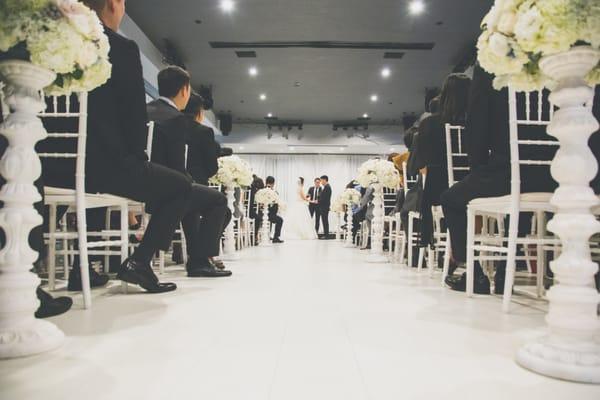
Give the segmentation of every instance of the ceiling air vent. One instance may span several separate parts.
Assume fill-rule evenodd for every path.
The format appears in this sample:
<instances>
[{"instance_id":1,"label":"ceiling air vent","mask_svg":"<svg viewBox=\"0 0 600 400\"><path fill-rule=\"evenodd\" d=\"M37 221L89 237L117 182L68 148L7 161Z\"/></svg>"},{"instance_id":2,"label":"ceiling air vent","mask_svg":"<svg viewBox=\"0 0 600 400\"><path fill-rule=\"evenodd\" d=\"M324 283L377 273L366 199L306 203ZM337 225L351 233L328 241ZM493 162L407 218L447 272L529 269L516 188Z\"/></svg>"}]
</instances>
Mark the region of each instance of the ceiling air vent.
<instances>
[{"instance_id":1,"label":"ceiling air vent","mask_svg":"<svg viewBox=\"0 0 600 400\"><path fill-rule=\"evenodd\" d=\"M236 51L236 54L238 58L256 58L257 56L256 52L254 51Z\"/></svg>"},{"instance_id":2,"label":"ceiling air vent","mask_svg":"<svg viewBox=\"0 0 600 400\"><path fill-rule=\"evenodd\" d=\"M384 55L384 59L401 59L404 57L405 53L403 52L385 52Z\"/></svg>"}]
</instances>

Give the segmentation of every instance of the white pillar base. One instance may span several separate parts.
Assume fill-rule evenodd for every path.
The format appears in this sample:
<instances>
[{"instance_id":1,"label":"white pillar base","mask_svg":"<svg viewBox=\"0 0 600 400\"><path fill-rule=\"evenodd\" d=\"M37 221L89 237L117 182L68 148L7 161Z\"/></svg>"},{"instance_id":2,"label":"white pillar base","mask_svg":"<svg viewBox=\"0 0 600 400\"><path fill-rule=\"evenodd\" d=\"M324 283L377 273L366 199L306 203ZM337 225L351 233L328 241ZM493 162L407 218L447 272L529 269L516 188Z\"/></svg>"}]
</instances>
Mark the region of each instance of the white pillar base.
<instances>
[{"instance_id":1,"label":"white pillar base","mask_svg":"<svg viewBox=\"0 0 600 400\"><path fill-rule=\"evenodd\" d=\"M1 329L0 338L0 359L14 358L28 356L56 349L62 345L65 337L63 333L53 324L47 321L36 319L32 316L31 320L28 320L20 326L13 326L9 328Z\"/></svg>"}]
</instances>

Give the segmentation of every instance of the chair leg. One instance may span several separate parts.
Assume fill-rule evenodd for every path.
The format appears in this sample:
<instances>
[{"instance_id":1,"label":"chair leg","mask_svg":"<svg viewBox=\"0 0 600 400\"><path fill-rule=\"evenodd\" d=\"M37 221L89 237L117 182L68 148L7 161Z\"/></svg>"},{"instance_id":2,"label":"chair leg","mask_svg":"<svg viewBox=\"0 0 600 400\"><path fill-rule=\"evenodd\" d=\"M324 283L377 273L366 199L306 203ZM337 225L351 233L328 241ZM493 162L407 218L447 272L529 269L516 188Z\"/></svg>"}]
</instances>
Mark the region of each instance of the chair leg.
<instances>
[{"instance_id":1,"label":"chair leg","mask_svg":"<svg viewBox=\"0 0 600 400\"><path fill-rule=\"evenodd\" d=\"M104 260L104 272L107 273L109 272L110 264L110 257L109 253L110 251L110 247L105 247L106 255L105 253ZM111 227L111 216L112 212L110 207L108 207L106 211L105 218L105 223L104 228L110 231ZM121 223L122 221L122 216L121 218ZM123 229L122 226L121 229Z\"/></svg>"},{"instance_id":2,"label":"chair leg","mask_svg":"<svg viewBox=\"0 0 600 400\"><path fill-rule=\"evenodd\" d=\"M414 221L411 215L409 213L408 220L408 251L407 258L408 268L412 267L413 263L413 237Z\"/></svg>"},{"instance_id":3,"label":"chair leg","mask_svg":"<svg viewBox=\"0 0 600 400\"><path fill-rule=\"evenodd\" d=\"M451 244L450 239L451 241L449 230L446 236L446 238L444 256L443 270L442 277L442 285L445 286L445 280L448 275L449 271L450 260L451 252Z\"/></svg>"},{"instance_id":4,"label":"chair leg","mask_svg":"<svg viewBox=\"0 0 600 400\"><path fill-rule=\"evenodd\" d=\"M183 229L182 225L180 225L180 229L181 235L180 233L181 243L182 258L185 266L186 264L187 266L188 259L187 242Z\"/></svg>"},{"instance_id":5,"label":"chair leg","mask_svg":"<svg viewBox=\"0 0 600 400\"><path fill-rule=\"evenodd\" d=\"M433 278L435 271L436 260L435 259L435 253L432 247L430 245L428 248L428 266L430 274L430 277Z\"/></svg>"},{"instance_id":6,"label":"chair leg","mask_svg":"<svg viewBox=\"0 0 600 400\"><path fill-rule=\"evenodd\" d=\"M51 203L49 211L49 240L48 263L48 286L50 291L55 290L56 282L56 210L56 205ZM65 268L69 268L69 266L65 264Z\"/></svg>"},{"instance_id":7,"label":"chair leg","mask_svg":"<svg viewBox=\"0 0 600 400\"><path fill-rule=\"evenodd\" d=\"M421 272L423 265L424 258L425 248L421 247L419 248L418 261L418 266L417 271L420 272Z\"/></svg>"},{"instance_id":8,"label":"chair leg","mask_svg":"<svg viewBox=\"0 0 600 400\"><path fill-rule=\"evenodd\" d=\"M536 275L537 297L540 298L544 295L544 290L543 281L546 261L545 258L545 252L544 247L541 241L542 241L545 236L545 213L542 211L537 211L536 216L537 223L536 223L538 243L537 246L536 271Z\"/></svg>"},{"instance_id":9,"label":"chair leg","mask_svg":"<svg viewBox=\"0 0 600 400\"><path fill-rule=\"evenodd\" d=\"M518 231L519 219L519 211L509 214L508 252L507 257L504 292L503 297L503 310L506 314L508 311L509 313L516 268L516 255Z\"/></svg>"},{"instance_id":10,"label":"chair leg","mask_svg":"<svg viewBox=\"0 0 600 400\"><path fill-rule=\"evenodd\" d=\"M164 274L165 268L165 252L161 250L160 252L159 250L159 274Z\"/></svg>"},{"instance_id":11,"label":"chair leg","mask_svg":"<svg viewBox=\"0 0 600 400\"><path fill-rule=\"evenodd\" d=\"M472 210L468 206L467 213L467 249L466 282L466 292L467 296L472 297L474 289L474 253L475 227L475 216Z\"/></svg>"}]
</instances>

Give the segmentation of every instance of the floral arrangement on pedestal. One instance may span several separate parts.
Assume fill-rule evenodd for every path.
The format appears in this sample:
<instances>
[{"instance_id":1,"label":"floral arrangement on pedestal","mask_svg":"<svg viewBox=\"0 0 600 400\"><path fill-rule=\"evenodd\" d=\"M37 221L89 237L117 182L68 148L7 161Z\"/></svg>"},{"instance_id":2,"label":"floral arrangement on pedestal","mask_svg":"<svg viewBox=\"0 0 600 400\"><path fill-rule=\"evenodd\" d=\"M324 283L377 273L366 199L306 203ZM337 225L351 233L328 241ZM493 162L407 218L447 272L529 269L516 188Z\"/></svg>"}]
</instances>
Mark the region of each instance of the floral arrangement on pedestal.
<instances>
[{"instance_id":1,"label":"floral arrangement on pedestal","mask_svg":"<svg viewBox=\"0 0 600 400\"><path fill-rule=\"evenodd\" d=\"M345 207L346 203L343 200L341 195L340 195L331 203L331 207L330 208L332 212L337 213L344 213L345 211Z\"/></svg>"},{"instance_id":2,"label":"floral arrangement on pedestal","mask_svg":"<svg viewBox=\"0 0 600 400\"><path fill-rule=\"evenodd\" d=\"M600 1L596 0L496 0L494 5L482 22L482 33L477 44L479 61L482 67L490 73L495 75L494 85L496 90L509 85L518 91L531 91L546 88L553 89L556 84L552 77L544 74L539 64L543 57L564 52L577 45L589 45L596 49L600 48ZM587 75L587 81L591 86L600 83L600 63Z\"/></svg>"},{"instance_id":3,"label":"floral arrangement on pedestal","mask_svg":"<svg viewBox=\"0 0 600 400\"><path fill-rule=\"evenodd\" d=\"M258 190L255 196L255 201L259 204L264 206L268 206L274 204L279 204L281 201L279 196L276 191L270 188L265 188Z\"/></svg>"},{"instance_id":4,"label":"floral arrangement on pedestal","mask_svg":"<svg viewBox=\"0 0 600 400\"><path fill-rule=\"evenodd\" d=\"M103 84L110 78L111 68L108 57L109 43L97 14L77 0L3 0L0 4L0 60L23 60L56 73L56 78L52 84L45 89L46 94L62 95L82 91L89 91Z\"/></svg>"},{"instance_id":5,"label":"floral arrangement on pedestal","mask_svg":"<svg viewBox=\"0 0 600 400\"><path fill-rule=\"evenodd\" d=\"M400 183L400 176L398 171L392 162L380 159L371 159L362 164L359 168L356 180L362 187L367 187L373 184L380 184L384 187L389 188L397 188Z\"/></svg>"},{"instance_id":6,"label":"floral arrangement on pedestal","mask_svg":"<svg viewBox=\"0 0 600 400\"><path fill-rule=\"evenodd\" d=\"M233 155L232 156L222 157L218 158L218 171L216 175L210 178L209 182L210 184L221 185L227 188L243 187L247 187L251 185L253 179L252 174L252 170L248 163L237 156Z\"/></svg>"},{"instance_id":7,"label":"floral arrangement on pedestal","mask_svg":"<svg viewBox=\"0 0 600 400\"><path fill-rule=\"evenodd\" d=\"M340 196L340 201L342 201L344 205L345 204L356 204L360 203L361 196L360 192L354 189L349 188L345 190L344 191Z\"/></svg>"}]
</instances>

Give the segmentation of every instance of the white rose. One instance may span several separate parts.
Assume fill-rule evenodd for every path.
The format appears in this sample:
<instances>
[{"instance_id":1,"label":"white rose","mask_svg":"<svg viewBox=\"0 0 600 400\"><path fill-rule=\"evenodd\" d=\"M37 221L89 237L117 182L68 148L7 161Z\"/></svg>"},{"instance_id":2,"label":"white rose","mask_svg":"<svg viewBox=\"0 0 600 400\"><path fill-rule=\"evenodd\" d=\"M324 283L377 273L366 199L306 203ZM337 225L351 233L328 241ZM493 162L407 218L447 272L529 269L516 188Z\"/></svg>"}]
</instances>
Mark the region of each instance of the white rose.
<instances>
[{"instance_id":1,"label":"white rose","mask_svg":"<svg viewBox=\"0 0 600 400\"><path fill-rule=\"evenodd\" d=\"M520 14L514 27L515 38L516 37L518 41L522 40L527 41L532 41L539 32L543 23L543 19L541 14L539 10L535 5L528 10L524 13Z\"/></svg>"},{"instance_id":2,"label":"white rose","mask_svg":"<svg viewBox=\"0 0 600 400\"><path fill-rule=\"evenodd\" d=\"M506 12L501 15L499 20L497 29L501 32L505 34L510 35L513 33L517 19L516 13L512 12Z\"/></svg>"},{"instance_id":3,"label":"white rose","mask_svg":"<svg viewBox=\"0 0 600 400\"><path fill-rule=\"evenodd\" d=\"M507 56L510 52L511 48L508 42L508 38L504 35L499 33L493 33L489 39L489 47L492 52L496 55L502 57Z\"/></svg>"}]
</instances>

